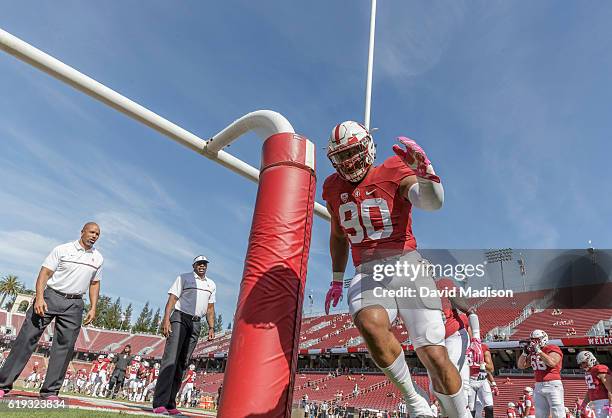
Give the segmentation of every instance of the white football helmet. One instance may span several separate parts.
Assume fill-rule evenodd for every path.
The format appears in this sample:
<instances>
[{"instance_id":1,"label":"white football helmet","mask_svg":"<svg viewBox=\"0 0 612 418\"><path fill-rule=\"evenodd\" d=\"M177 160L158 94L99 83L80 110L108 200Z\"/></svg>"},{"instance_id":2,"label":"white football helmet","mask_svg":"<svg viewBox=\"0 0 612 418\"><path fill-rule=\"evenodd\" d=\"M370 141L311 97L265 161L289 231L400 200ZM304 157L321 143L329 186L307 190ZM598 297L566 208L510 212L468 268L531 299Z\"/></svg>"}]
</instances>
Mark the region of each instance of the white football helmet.
<instances>
[{"instance_id":1,"label":"white football helmet","mask_svg":"<svg viewBox=\"0 0 612 418\"><path fill-rule=\"evenodd\" d=\"M40 362L36 361L35 360L34 365L39 365L39 363Z\"/></svg>"},{"instance_id":2,"label":"white football helmet","mask_svg":"<svg viewBox=\"0 0 612 418\"><path fill-rule=\"evenodd\" d=\"M516 405L512 402L509 402L508 404L508 408L514 408L515 406Z\"/></svg>"},{"instance_id":3,"label":"white football helmet","mask_svg":"<svg viewBox=\"0 0 612 418\"><path fill-rule=\"evenodd\" d=\"M542 348L548 344L548 336L546 332L542 330L537 329L531 332L530 339L532 346L537 346L541 349Z\"/></svg>"},{"instance_id":4,"label":"white football helmet","mask_svg":"<svg viewBox=\"0 0 612 418\"><path fill-rule=\"evenodd\" d=\"M102 354L101 353L98 357L98 359L99 361L104 359L106 357Z\"/></svg>"},{"instance_id":5,"label":"white football helmet","mask_svg":"<svg viewBox=\"0 0 612 418\"><path fill-rule=\"evenodd\" d=\"M109 360L110 359L114 358L114 354L113 353L109 353L108 356Z\"/></svg>"},{"instance_id":6,"label":"white football helmet","mask_svg":"<svg viewBox=\"0 0 612 418\"><path fill-rule=\"evenodd\" d=\"M530 387L528 386L524 388L524 392L531 395L533 393L533 389Z\"/></svg>"},{"instance_id":7,"label":"white football helmet","mask_svg":"<svg viewBox=\"0 0 612 418\"><path fill-rule=\"evenodd\" d=\"M155 363L154 366L155 369L159 369L160 368L160 364L159 363Z\"/></svg>"},{"instance_id":8,"label":"white football helmet","mask_svg":"<svg viewBox=\"0 0 612 418\"><path fill-rule=\"evenodd\" d=\"M598 362L595 356L589 351L582 351L577 354L576 360L580 368L587 371L598 363Z\"/></svg>"},{"instance_id":9,"label":"white football helmet","mask_svg":"<svg viewBox=\"0 0 612 418\"><path fill-rule=\"evenodd\" d=\"M193 370L192 371L196 369L194 368L196 368L194 364L190 364L189 366L189 370Z\"/></svg>"},{"instance_id":10,"label":"white football helmet","mask_svg":"<svg viewBox=\"0 0 612 418\"><path fill-rule=\"evenodd\" d=\"M144 367L147 368L149 367L149 365L148 361L144 361L143 364Z\"/></svg>"},{"instance_id":11,"label":"white football helmet","mask_svg":"<svg viewBox=\"0 0 612 418\"><path fill-rule=\"evenodd\" d=\"M136 355L134 358L135 361L140 362L142 359L140 355Z\"/></svg>"},{"instance_id":12,"label":"white football helmet","mask_svg":"<svg viewBox=\"0 0 612 418\"><path fill-rule=\"evenodd\" d=\"M374 162L376 152L374 143L371 135L363 125L353 121L346 121L335 126L332 131L328 143L327 155L339 175L346 180L352 182L358 182L362 180Z\"/></svg>"}]
</instances>

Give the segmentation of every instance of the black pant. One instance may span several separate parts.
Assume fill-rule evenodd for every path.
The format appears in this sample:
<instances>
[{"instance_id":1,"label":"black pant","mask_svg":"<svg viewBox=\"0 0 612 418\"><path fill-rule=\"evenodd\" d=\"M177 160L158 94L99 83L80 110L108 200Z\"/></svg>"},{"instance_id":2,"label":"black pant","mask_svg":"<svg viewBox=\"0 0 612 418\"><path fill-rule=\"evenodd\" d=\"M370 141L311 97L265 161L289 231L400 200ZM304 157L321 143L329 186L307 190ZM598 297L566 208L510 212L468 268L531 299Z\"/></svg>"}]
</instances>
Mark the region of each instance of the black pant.
<instances>
[{"instance_id":1,"label":"black pant","mask_svg":"<svg viewBox=\"0 0 612 418\"><path fill-rule=\"evenodd\" d=\"M5 363L0 370L0 389L7 391L11 390L14 382L22 372L36 347L41 336L51 321L55 319L54 334L46 376L40 391L42 397L58 394L68 367L81 326L84 303L82 299L67 299L47 287L44 292L44 299L48 308L43 317L33 312L33 304L27 311L25 320L7 358Z\"/></svg>"},{"instance_id":2,"label":"black pant","mask_svg":"<svg viewBox=\"0 0 612 418\"><path fill-rule=\"evenodd\" d=\"M109 381L109 392L116 394L119 391L123 384L125 377L125 370L117 369L116 368L113 372ZM114 391L112 390L115 389Z\"/></svg>"},{"instance_id":3,"label":"black pant","mask_svg":"<svg viewBox=\"0 0 612 418\"><path fill-rule=\"evenodd\" d=\"M153 400L153 408L162 407L169 409L176 409L176 396L180 388L182 378L198 340L201 328L201 321L193 321L192 317L175 309L170 318L171 326L171 334L167 338L158 378L158 382L155 388Z\"/></svg>"}]
</instances>

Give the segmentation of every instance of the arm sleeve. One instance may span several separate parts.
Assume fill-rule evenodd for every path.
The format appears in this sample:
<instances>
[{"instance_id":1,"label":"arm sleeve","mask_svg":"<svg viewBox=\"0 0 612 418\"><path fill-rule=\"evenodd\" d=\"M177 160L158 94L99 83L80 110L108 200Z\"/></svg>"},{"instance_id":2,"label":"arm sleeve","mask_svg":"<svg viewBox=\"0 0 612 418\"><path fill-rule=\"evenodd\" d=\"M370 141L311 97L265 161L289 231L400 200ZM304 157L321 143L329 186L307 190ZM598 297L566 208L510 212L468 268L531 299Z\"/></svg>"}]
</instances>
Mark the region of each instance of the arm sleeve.
<instances>
[{"instance_id":1,"label":"arm sleeve","mask_svg":"<svg viewBox=\"0 0 612 418\"><path fill-rule=\"evenodd\" d=\"M100 281L101 277L101 273L103 266L103 261L100 265L100 266L96 271L91 281L93 282L98 281Z\"/></svg>"},{"instance_id":2,"label":"arm sleeve","mask_svg":"<svg viewBox=\"0 0 612 418\"><path fill-rule=\"evenodd\" d=\"M173 284L168 291L169 294L172 294L179 298L182 292L182 280L181 276L178 276Z\"/></svg>"},{"instance_id":3,"label":"arm sleeve","mask_svg":"<svg viewBox=\"0 0 612 418\"><path fill-rule=\"evenodd\" d=\"M418 177L417 182L410 187L407 198L411 202L413 206L424 210L431 211L437 210L441 208L444 201L444 189L441 183L435 182Z\"/></svg>"},{"instance_id":4,"label":"arm sleeve","mask_svg":"<svg viewBox=\"0 0 612 418\"><path fill-rule=\"evenodd\" d=\"M213 287L211 294L211 295L208 302L209 304L217 302L216 301L216 283Z\"/></svg>"},{"instance_id":5,"label":"arm sleeve","mask_svg":"<svg viewBox=\"0 0 612 418\"><path fill-rule=\"evenodd\" d=\"M56 271L59 265L60 259L60 253L59 246L54 248L51 252L46 258L43 263L42 266L54 272Z\"/></svg>"},{"instance_id":6,"label":"arm sleeve","mask_svg":"<svg viewBox=\"0 0 612 418\"><path fill-rule=\"evenodd\" d=\"M475 313L471 313L468 317L468 319L470 326L472 330L472 334L473 338L479 339L481 338L480 333L479 319L477 315Z\"/></svg>"}]
</instances>

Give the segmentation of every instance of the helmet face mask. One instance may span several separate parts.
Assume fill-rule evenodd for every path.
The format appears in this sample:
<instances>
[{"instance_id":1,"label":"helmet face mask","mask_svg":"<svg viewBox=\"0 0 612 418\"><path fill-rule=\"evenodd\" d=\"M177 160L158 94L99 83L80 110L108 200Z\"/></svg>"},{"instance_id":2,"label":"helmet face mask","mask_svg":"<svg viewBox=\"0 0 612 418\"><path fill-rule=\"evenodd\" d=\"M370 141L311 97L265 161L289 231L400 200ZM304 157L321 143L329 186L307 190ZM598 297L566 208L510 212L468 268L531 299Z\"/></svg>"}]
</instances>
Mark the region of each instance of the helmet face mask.
<instances>
[{"instance_id":1,"label":"helmet face mask","mask_svg":"<svg viewBox=\"0 0 612 418\"><path fill-rule=\"evenodd\" d=\"M580 368L586 371L590 370L594 366L598 364L596 357L589 351L582 351L577 354L576 360Z\"/></svg>"},{"instance_id":2,"label":"helmet face mask","mask_svg":"<svg viewBox=\"0 0 612 418\"><path fill-rule=\"evenodd\" d=\"M374 162L375 158L375 146L371 136L364 126L356 122L351 121L347 121L335 126L329 139L327 155L335 169L342 178L351 182L358 182L363 179Z\"/></svg>"},{"instance_id":3,"label":"helmet face mask","mask_svg":"<svg viewBox=\"0 0 612 418\"><path fill-rule=\"evenodd\" d=\"M193 364L189 365L189 370L193 370L191 371L195 370L195 366L196 365Z\"/></svg>"},{"instance_id":4,"label":"helmet face mask","mask_svg":"<svg viewBox=\"0 0 612 418\"><path fill-rule=\"evenodd\" d=\"M537 347L542 348L548 344L548 337L547 333L542 330L536 329L531 333L530 338L530 343L533 347Z\"/></svg>"}]
</instances>

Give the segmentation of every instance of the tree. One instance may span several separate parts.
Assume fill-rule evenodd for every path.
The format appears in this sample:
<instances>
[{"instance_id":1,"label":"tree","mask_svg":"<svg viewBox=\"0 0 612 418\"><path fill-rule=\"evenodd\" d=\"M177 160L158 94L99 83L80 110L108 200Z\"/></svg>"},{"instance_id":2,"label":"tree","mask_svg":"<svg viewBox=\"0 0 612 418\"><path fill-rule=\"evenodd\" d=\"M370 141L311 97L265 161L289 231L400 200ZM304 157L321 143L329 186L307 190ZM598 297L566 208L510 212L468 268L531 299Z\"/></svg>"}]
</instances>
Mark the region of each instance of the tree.
<instances>
[{"instance_id":1,"label":"tree","mask_svg":"<svg viewBox=\"0 0 612 418\"><path fill-rule=\"evenodd\" d=\"M106 327L109 329L121 329L122 322L121 319L122 310L120 298L119 296L115 301L109 308L106 320Z\"/></svg>"},{"instance_id":2,"label":"tree","mask_svg":"<svg viewBox=\"0 0 612 418\"><path fill-rule=\"evenodd\" d=\"M16 296L17 294L22 292L24 288L23 284L19 281L18 277L14 275L8 275L1 279L0 280L0 294L2 294L2 298L0 301L0 307L3 305L7 296Z\"/></svg>"},{"instance_id":3,"label":"tree","mask_svg":"<svg viewBox=\"0 0 612 418\"><path fill-rule=\"evenodd\" d=\"M223 322L222 315L220 312L217 317L214 325L214 329L215 333L218 333L222 331L223 329Z\"/></svg>"},{"instance_id":4,"label":"tree","mask_svg":"<svg viewBox=\"0 0 612 418\"><path fill-rule=\"evenodd\" d=\"M111 306L111 298L102 294L97 301L96 310L96 317L93 322L93 326L104 328L108 328L108 316L109 310Z\"/></svg>"},{"instance_id":5,"label":"tree","mask_svg":"<svg viewBox=\"0 0 612 418\"><path fill-rule=\"evenodd\" d=\"M123 314L123 319L121 325L121 330L128 331L130 330L131 324L131 317L133 310L132 303L129 303L125 310Z\"/></svg>"},{"instance_id":6,"label":"tree","mask_svg":"<svg viewBox=\"0 0 612 418\"><path fill-rule=\"evenodd\" d=\"M161 320L161 318L160 309L158 308L155 313L150 325L149 332L156 334L159 333L159 328Z\"/></svg>"},{"instance_id":7,"label":"tree","mask_svg":"<svg viewBox=\"0 0 612 418\"><path fill-rule=\"evenodd\" d=\"M136 321L136 322L132 328L132 332L148 332L150 326L151 318L151 314L149 306L149 302L147 301L139 316Z\"/></svg>"}]
</instances>

